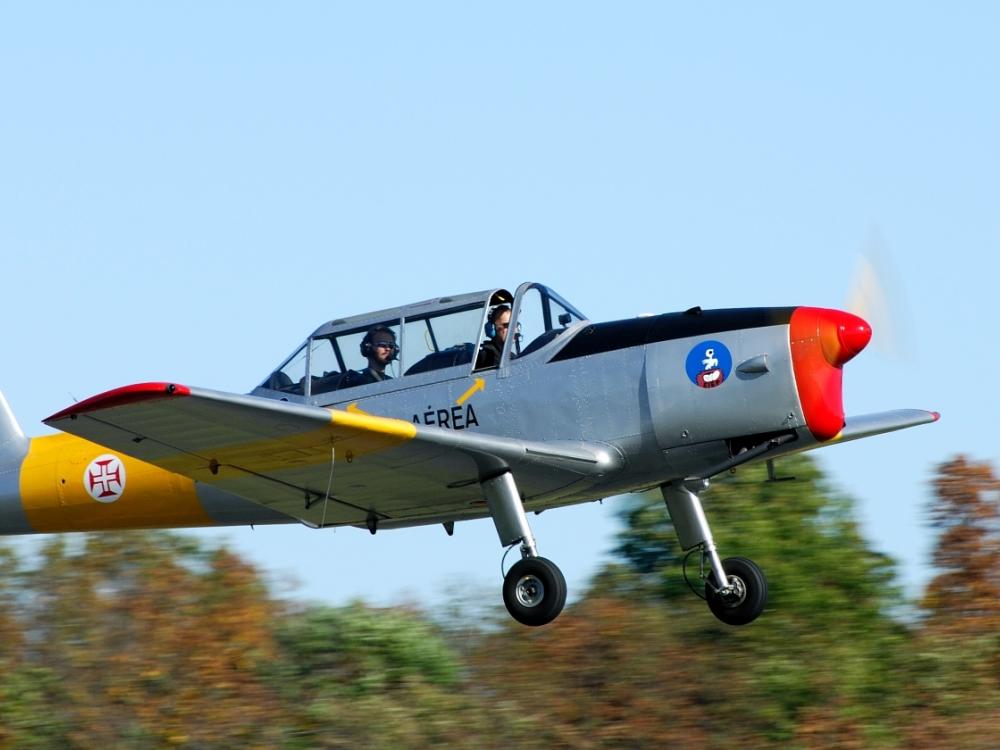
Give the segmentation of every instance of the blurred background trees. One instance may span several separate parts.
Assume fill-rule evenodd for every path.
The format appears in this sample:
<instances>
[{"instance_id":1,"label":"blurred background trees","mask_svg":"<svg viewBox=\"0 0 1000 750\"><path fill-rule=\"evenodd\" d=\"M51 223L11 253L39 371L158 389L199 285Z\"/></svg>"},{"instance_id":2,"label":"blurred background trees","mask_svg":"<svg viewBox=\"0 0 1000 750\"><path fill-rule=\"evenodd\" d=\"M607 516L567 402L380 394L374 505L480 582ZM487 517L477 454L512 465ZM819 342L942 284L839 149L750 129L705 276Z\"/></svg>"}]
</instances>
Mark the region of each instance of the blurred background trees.
<instances>
[{"instance_id":1,"label":"blurred background trees","mask_svg":"<svg viewBox=\"0 0 1000 750\"><path fill-rule=\"evenodd\" d=\"M860 536L851 502L832 491L810 459L801 457L781 462L780 473L795 480L768 483L764 469L747 469L716 483L704 499L721 547L757 559L770 578L770 604L762 619L742 629L718 624L684 581L679 549L658 493L625 500L617 553L553 625L531 630L510 622L501 608L464 615L458 610L436 621L415 608L372 608L358 601L338 608L280 601L268 591L255 568L225 548L209 549L179 534L148 532L50 538L30 562L0 548L0 748L94 747L483 748L996 748L1000 714L1000 483L990 465L957 458L939 467L929 521L939 533L933 559L936 575L918 602L907 602L896 585L893 564ZM688 576L696 582L700 559L688 559Z\"/></svg>"}]
</instances>

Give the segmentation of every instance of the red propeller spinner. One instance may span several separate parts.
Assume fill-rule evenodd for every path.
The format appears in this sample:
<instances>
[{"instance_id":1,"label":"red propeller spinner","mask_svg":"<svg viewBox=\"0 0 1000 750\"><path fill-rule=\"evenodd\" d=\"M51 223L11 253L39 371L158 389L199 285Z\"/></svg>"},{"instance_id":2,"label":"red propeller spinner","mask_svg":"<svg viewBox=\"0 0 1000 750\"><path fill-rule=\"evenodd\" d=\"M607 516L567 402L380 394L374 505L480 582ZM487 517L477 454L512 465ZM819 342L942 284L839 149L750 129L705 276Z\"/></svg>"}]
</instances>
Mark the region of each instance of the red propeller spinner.
<instances>
[{"instance_id":1,"label":"red propeller spinner","mask_svg":"<svg viewBox=\"0 0 1000 750\"><path fill-rule=\"evenodd\" d=\"M793 366L799 398L808 427L818 441L834 439L844 426L845 420L842 397L842 366L863 350L871 340L872 330L868 323L858 316L838 310L807 307L798 307L793 314L790 323L790 342Z\"/></svg>"}]
</instances>

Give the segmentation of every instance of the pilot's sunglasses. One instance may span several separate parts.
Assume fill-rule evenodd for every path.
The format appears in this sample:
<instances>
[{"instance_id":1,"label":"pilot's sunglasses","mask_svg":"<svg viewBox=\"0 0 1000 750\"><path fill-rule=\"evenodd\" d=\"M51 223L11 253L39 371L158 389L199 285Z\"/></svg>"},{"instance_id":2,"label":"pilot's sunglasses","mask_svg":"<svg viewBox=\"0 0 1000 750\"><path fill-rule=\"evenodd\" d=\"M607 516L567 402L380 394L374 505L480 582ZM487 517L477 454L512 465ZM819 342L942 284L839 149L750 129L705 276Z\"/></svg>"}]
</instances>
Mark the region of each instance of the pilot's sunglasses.
<instances>
[{"instance_id":1,"label":"pilot's sunglasses","mask_svg":"<svg viewBox=\"0 0 1000 750\"><path fill-rule=\"evenodd\" d=\"M505 330L509 328L509 323L499 323L494 325L496 328L501 330Z\"/></svg>"},{"instance_id":2,"label":"pilot's sunglasses","mask_svg":"<svg viewBox=\"0 0 1000 750\"><path fill-rule=\"evenodd\" d=\"M393 342L381 341L383 342L376 342L372 345L376 347L376 348L391 349L395 348L395 343Z\"/></svg>"}]
</instances>

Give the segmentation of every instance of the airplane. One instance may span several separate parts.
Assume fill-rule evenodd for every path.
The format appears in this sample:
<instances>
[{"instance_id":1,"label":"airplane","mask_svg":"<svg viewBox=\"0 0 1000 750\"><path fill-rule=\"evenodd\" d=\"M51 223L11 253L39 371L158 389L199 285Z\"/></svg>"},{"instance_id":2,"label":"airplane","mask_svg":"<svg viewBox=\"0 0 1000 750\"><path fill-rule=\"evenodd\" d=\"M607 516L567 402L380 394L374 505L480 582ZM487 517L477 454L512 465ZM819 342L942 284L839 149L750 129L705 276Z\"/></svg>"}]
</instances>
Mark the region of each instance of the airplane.
<instances>
[{"instance_id":1,"label":"airplane","mask_svg":"<svg viewBox=\"0 0 1000 750\"><path fill-rule=\"evenodd\" d=\"M560 568L539 554L527 513L659 487L681 549L702 555L703 585L709 609L723 623L743 626L759 617L767 601L767 578L757 564L743 557L721 558L700 498L714 477L746 464L772 461L781 456L937 421L937 412L909 409L844 418L841 368L867 346L873 332L864 320L847 312L806 306L685 311L595 323L544 284L528 282L511 293L503 288L440 298L325 322L249 394L235 394L163 381L122 386L71 405L43 421L61 432L28 440L0 393L0 534L256 524L299 523L316 529L345 526L377 531L440 523L450 537L457 522L491 516L502 547L521 553L503 577L502 596L510 616L526 626L550 624L564 608L568 588Z\"/></svg>"}]
</instances>

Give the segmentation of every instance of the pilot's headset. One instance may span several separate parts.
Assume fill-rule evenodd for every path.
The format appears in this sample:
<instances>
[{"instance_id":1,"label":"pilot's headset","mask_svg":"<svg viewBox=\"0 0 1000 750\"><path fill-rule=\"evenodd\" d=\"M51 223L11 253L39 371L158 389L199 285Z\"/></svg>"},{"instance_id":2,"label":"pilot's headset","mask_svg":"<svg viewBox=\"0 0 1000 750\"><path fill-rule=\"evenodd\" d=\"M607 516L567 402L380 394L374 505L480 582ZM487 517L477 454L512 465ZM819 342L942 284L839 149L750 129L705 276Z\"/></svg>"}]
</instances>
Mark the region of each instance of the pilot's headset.
<instances>
[{"instance_id":1,"label":"pilot's headset","mask_svg":"<svg viewBox=\"0 0 1000 750\"><path fill-rule=\"evenodd\" d=\"M497 334L496 321L502 313L511 310L508 305L503 304L495 307L490 311L487 322L484 327L484 332L487 337L491 339L495 338Z\"/></svg>"},{"instance_id":2,"label":"pilot's headset","mask_svg":"<svg viewBox=\"0 0 1000 750\"><path fill-rule=\"evenodd\" d=\"M366 359L372 354L374 346L373 345L374 336L379 332L385 332L392 336L392 344L390 361L394 361L398 359L399 351L399 347L396 341L395 333L388 327L384 325L377 325L367 331L360 344L360 352Z\"/></svg>"}]
</instances>

